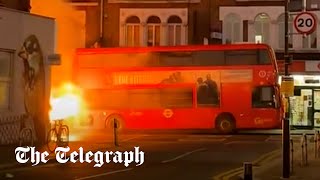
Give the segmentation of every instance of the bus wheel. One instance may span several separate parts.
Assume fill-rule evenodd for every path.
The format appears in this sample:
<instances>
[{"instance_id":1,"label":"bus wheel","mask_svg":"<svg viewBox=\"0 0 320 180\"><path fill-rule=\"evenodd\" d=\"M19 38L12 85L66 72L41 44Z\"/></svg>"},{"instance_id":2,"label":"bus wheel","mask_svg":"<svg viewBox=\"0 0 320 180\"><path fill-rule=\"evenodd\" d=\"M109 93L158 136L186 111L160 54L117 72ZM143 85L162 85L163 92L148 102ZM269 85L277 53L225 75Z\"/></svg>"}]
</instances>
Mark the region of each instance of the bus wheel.
<instances>
[{"instance_id":1,"label":"bus wheel","mask_svg":"<svg viewBox=\"0 0 320 180\"><path fill-rule=\"evenodd\" d=\"M106 118L105 125L106 128L109 129L113 130L114 128L114 120L116 120L116 124L117 128L118 131L123 129L124 127L123 118L118 114L113 114L111 115Z\"/></svg>"},{"instance_id":2,"label":"bus wheel","mask_svg":"<svg viewBox=\"0 0 320 180\"><path fill-rule=\"evenodd\" d=\"M229 114L222 114L218 116L216 122L216 128L222 133L227 134L232 133L235 129L235 122L233 116Z\"/></svg>"}]
</instances>

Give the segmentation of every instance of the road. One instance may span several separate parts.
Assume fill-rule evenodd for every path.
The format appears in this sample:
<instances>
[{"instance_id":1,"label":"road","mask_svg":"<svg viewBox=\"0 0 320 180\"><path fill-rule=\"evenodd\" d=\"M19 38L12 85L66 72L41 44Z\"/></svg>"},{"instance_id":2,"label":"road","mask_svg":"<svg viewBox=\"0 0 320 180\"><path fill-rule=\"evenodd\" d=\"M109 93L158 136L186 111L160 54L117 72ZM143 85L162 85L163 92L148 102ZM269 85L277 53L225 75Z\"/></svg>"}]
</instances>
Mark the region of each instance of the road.
<instances>
[{"instance_id":1,"label":"road","mask_svg":"<svg viewBox=\"0 0 320 180\"><path fill-rule=\"evenodd\" d=\"M53 163L35 166L8 170L0 172L1 177L5 179L6 173L12 175L11 179L69 179L80 180L85 179L132 180L157 180L196 179L203 180L212 179L227 171L232 174L230 170L241 167L243 163L247 161L251 162L256 160L263 155L277 149L281 148L281 136L273 135L223 135L205 134L177 133L173 134L169 133L139 133L124 135L119 135L120 147L114 147L112 143L112 135L106 135L102 132L91 133L90 137L84 137L88 140L86 143L79 141L72 143L76 150L80 145L85 149L93 149L101 151L120 150L118 151L132 150L137 145L145 154L145 161L141 166L137 166L133 162L129 167L125 167L123 163L114 163L106 164L100 168L94 168L92 163L71 163L63 164Z\"/></svg>"}]
</instances>

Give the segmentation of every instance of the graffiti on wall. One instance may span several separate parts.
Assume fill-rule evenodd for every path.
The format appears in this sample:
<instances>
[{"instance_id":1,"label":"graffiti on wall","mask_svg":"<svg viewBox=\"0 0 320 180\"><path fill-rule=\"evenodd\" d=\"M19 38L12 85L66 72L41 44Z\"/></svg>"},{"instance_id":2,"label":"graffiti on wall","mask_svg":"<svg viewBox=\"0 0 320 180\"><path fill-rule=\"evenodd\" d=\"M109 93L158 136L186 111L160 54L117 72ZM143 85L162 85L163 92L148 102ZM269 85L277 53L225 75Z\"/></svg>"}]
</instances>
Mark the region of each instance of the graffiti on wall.
<instances>
[{"instance_id":1,"label":"graffiti on wall","mask_svg":"<svg viewBox=\"0 0 320 180\"><path fill-rule=\"evenodd\" d=\"M45 128L44 123L45 101L45 80L44 59L42 50L39 41L35 35L29 35L25 40L22 45L21 49L19 50L18 55L21 59L23 63L24 69L23 75L24 95L24 99L25 111L33 118L35 126L35 130L38 138L40 134L45 134L42 132Z\"/></svg>"}]
</instances>

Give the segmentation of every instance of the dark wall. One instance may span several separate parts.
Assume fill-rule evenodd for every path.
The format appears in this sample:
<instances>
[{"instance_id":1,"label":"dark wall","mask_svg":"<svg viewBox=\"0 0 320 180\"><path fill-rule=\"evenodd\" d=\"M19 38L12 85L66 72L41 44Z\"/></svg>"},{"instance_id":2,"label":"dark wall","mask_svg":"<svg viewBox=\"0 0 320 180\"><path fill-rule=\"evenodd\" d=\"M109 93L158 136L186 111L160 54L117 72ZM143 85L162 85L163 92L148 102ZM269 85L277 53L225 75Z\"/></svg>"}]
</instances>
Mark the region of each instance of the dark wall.
<instances>
[{"instance_id":1,"label":"dark wall","mask_svg":"<svg viewBox=\"0 0 320 180\"><path fill-rule=\"evenodd\" d=\"M1 0L0 3L0 5L2 1L3 5L3 6L9 8L18 10L28 12L30 12L31 7L30 4L30 0Z\"/></svg>"}]
</instances>

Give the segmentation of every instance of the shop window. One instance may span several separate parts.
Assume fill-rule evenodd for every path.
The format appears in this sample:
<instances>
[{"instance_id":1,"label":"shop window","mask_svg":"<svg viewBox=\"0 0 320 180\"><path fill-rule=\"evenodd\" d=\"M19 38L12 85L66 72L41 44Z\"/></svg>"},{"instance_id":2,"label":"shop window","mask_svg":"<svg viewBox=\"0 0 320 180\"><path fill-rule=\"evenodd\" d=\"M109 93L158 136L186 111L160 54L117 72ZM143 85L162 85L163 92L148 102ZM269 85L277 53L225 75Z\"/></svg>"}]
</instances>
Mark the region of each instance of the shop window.
<instances>
[{"instance_id":1,"label":"shop window","mask_svg":"<svg viewBox=\"0 0 320 180\"><path fill-rule=\"evenodd\" d=\"M10 106L10 91L12 80L11 81L12 67L12 63L13 53L11 53L7 51L1 51L0 49L0 110L8 110Z\"/></svg>"},{"instance_id":2,"label":"shop window","mask_svg":"<svg viewBox=\"0 0 320 180\"><path fill-rule=\"evenodd\" d=\"M275 107L274 98L274 88L271 86L261 86L254 88L252 95L252 106L256 108L260 108Z\"/></svg>"}]
</instances>

